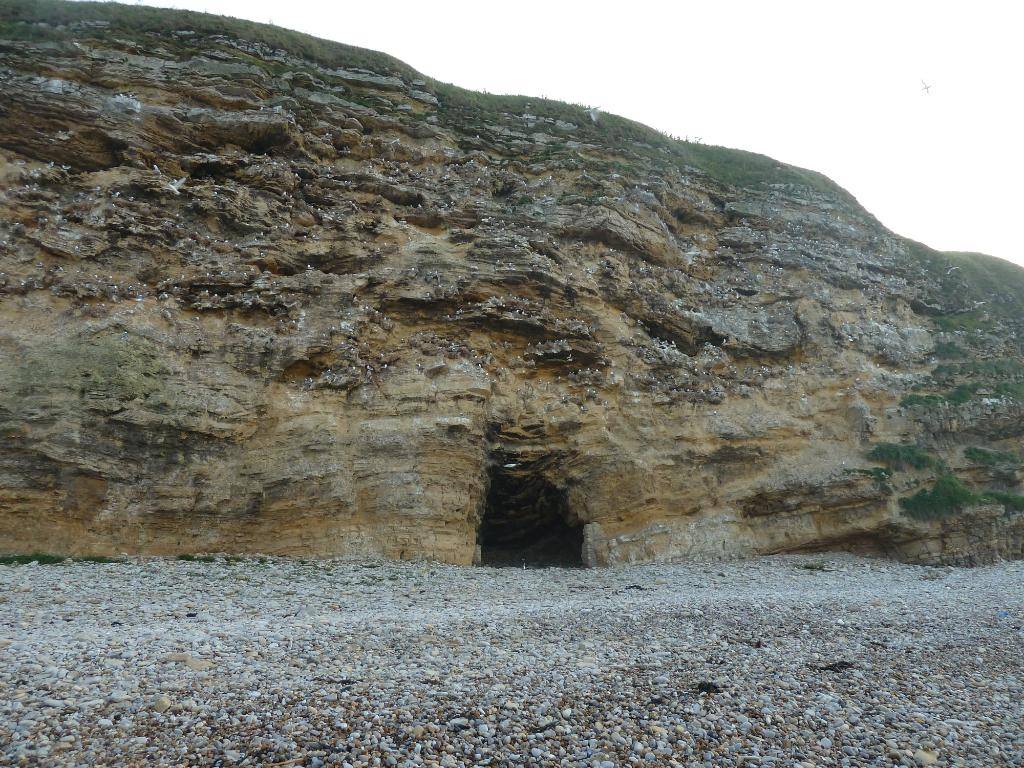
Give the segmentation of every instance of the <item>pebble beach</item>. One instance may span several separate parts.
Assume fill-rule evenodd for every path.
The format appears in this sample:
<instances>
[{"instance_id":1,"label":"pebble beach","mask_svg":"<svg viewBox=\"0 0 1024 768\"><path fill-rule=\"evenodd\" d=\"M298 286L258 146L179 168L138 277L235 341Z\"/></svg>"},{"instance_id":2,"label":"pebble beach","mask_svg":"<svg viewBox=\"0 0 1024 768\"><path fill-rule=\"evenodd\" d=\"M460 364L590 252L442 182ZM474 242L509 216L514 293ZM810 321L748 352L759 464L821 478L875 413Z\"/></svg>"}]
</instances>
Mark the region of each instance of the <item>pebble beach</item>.
<instances>
[{"instance_id":1,"label":"pebble beach","mask_svg":"<svg viewBox=\"0 0 1024 768\"><path fill-rule=\"evenodd\" d=\"M114 562L0 565L0 765L21 766L589 766L1024 766L1024 562L969 569L912 566L849 555L805 555L739 561L586 569L469 568L434 564L215 558L210 562L146 559Z\"/></svg>"}]
</instances>

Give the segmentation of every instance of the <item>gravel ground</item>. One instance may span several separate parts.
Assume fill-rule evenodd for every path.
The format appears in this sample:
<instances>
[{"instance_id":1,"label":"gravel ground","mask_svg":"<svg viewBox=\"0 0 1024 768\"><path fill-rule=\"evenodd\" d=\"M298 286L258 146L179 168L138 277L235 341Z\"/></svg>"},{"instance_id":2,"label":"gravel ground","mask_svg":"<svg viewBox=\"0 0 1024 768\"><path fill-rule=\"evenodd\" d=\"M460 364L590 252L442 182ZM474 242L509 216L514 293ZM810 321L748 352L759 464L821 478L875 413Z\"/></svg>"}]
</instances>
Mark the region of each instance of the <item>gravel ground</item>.
<instances>
[{"instance_id":1,"label":"gravel ground","mask_svg":"<svg viewBox=\"0 0 1024 768\"><path fill-rule=\"evenodd\" d=\"M200 563L152 559L122 563L0 566L0 761L3 765L220 766L643 766L1024 765L1024 562L969 570L917 567L839 555L764 558L725 564L693 564L590 570L457 568L432 564L309 562L278 560Z\"/></svg>"}]
</instances>

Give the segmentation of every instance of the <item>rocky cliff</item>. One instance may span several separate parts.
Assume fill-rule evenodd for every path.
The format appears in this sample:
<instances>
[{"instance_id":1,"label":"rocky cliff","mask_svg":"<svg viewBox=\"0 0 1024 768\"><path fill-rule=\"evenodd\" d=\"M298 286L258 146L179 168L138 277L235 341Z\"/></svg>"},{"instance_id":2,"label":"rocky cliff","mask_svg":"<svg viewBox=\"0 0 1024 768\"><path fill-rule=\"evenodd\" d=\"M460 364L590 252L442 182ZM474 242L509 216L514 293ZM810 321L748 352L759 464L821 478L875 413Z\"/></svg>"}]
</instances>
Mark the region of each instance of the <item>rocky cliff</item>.
<instances>
[{"instance_id":1,"label":"rocky cliff","mask_svg":"<svg viewBox=\"0 0 1024 768\"><path fill-rule=\"evenodd\" d=\"M428 79L389 57L267 27L199 15L108 4L4 1L0 13L0 551L87 554L221 551L590 564L841 548L920 561L970 563L1024 555L1021 445L1024 434L1024 271L988 256L938 253L892 234L826 178L744 152L679 142L615 116L543 100L474 94Z\"/></svg>"}]
</instances>

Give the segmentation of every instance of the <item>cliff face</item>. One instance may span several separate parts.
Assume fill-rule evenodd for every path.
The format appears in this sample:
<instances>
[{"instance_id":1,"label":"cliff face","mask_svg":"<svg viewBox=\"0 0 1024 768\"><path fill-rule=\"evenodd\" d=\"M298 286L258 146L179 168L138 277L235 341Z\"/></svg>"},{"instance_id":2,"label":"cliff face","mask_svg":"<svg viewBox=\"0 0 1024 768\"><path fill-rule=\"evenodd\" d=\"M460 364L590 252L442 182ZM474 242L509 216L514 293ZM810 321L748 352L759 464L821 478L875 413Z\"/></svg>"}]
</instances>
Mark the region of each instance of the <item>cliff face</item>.
<instances>
[{"instance_id":1,"label":"cliff face","mask_svg":"<svg viewBox=\"0 0 1024 768\"><path fill-rule=\"evenodd\" d=\"M744 153L677 143L613 116L544 101L480 96L429 81L386 57L295 36L295 46L279 47L280 31L230 25L212 35L209 17L174 13L148 26L141 9L47 7L73 19L33 25L33 4L6 4L0 44L0 551L110 554L212 551L437 558L459 563L520 560L604 564L683 557L845 548L923 561L972 562L1024 554L1024 511L1018 453L1024 433L1023 273L987 256L938 253L896 237L823 177Z\"/></svg>"}]
</instances>

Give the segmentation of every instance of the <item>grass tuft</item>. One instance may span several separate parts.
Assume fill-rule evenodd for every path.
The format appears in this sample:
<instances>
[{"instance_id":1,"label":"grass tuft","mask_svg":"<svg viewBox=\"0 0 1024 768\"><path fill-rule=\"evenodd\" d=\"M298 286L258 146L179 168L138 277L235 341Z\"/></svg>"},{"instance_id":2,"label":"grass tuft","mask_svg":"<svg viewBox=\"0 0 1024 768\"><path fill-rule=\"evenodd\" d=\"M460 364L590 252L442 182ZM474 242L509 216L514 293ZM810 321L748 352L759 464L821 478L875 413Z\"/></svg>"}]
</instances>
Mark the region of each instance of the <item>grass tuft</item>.
<instances>
[{"instance_id":1,"label":"grass tuft","mask_svg":"<svg viewBox=\"0 0 1024 768\"><path fill-rule=\"evenodd\" d=\"M943 396L934 394L928 394L924 395L913 393L902 398L900 402L900 406L905 408L918 407L936 407L946 402L946 400Z\"/></svg>"},{"instance_id":2,"label":"grass tuft","mask_svg":"<svg viewBox=\"0 0 1024 768\"><path fill-rule=\"evenodd\" d=\"M986 466L1019 466L1022 462L1021 457L1017 454L1009 452L991 450L975 447L967 447L964 452L964 457L976 464Z\"/></svg>"},{"instance_id":3,"label":"grass tuft","mask_svg":"<svg viewBox=\"0 0 1024 768\"><path fill-rule=\"evenodd\" d=\"M956 477L948 474L938 478L930 491L923 489L912 496L900 499L900 503L905 512L911 517L922 520L939 519L953 515L967 507L982 502L983 498L975 494Z\"/></svg>"},{"instance_id":4,"label":"grass tuft","mask_svg":"<svg viewBox=\"0 0 1024 768\"><path fill-rule=\"evenodd\" d=\"M960 384L943 394L922 394L914 393L904 396L900 402L901 407L936 407L943 404L962 405L972 401L982 393L1012 400L1024 401L1024 382L1004 382L986 385L978 382L968 382Z\"/></svg>"},{"instance_id":5,"label":"grass tuft","mask_svg":"<svg viewBox=\"0 0 1024 768\"><path fill-rule=\"evenodd\" d=\"M912 496L900 499L900 505L909 516L922 520L941 519L957 513L971 506L986 503L995 503L1003 505L1005 509L1015 511L1024 511L1024 496L1002 491L990 491L979 494L974 492L954 476L946 474L938 478L930 491L923 489Z\"/></svg>"},{"instance_id":6,"label":"grass tuft","mask_svg":"<svg viewBox=\"0 0 1024 768\"><path fill-rule=\"evenodd\" d=\"M936 345L934 354L941 359L947 359L962 358L966 356L965 351L958 345L954 342L941 342Z\"/></svg>"},{"instance_id":7,"label":"grass tuft","mask_svg":"<svg viewBox=\"0 0 1024 768\"><path fill-rule=\"evenodd\" d=\"M867 455L869 459L885 465L891 470L901 471L909 467L915 469L937 468L942 466L941 460L924 450L914 445L887 443L880 443L872 448Z\"/></svg>"},{"instance_id":8,"label":"grass tuft","mask_svg":"<svg viewBox=\"0 0 1024 768\"><path fill-rule=\"evenodd\" d=\"M1024 511L1024 495L1014 494L1006 492L994 491L983 495L984 500L1003 504L1005 508L1015 511Z\"/></svg>"}]
</instances>

